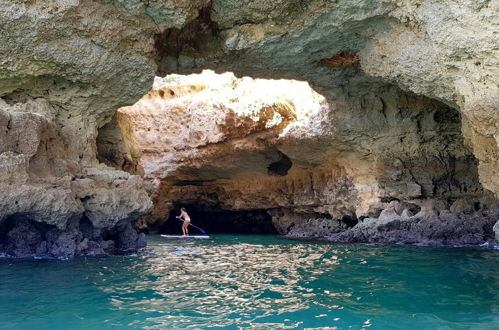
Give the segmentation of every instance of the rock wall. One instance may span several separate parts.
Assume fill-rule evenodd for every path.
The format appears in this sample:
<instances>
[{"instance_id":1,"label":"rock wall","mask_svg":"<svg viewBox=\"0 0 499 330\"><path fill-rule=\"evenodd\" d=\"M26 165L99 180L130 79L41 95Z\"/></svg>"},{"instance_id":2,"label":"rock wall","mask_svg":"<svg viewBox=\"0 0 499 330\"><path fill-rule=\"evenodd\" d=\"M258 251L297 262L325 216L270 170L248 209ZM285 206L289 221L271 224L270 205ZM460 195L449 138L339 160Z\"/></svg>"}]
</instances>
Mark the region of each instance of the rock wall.
<instances>
[{"instance_id":1,"label":"rock wall","mask_svg":"<svg viewBox=\"0 0 499 330\"><path fill-rule=\"evenodd\" d=\"M399 233L397 237L403 242L456 243L485 242L493 237L492 227L496 219L497 201L479 184L476 160L462 139L460 113L444 103L403 91L392 85L373 83L356 94L354 88L349 90L352 94L335 100L318 94L306 82L240 78L228 73L219 76L210 70L199 74L185 76L171 75L163 79L156 78L153 89L134 105L122 108L117 112L117 120L122 130L128 156L143 170L155 203L153 211L140 225L150 228L161 224L175 205L191 205L196 209L200 208L238 211L267 210L278 232L294 237L328 237L333 240L352 241L393 240L389 235L347 236L347 232L372 224L369 228L391 221L429 219L439 224L452 239L422 239L430 232L406 237ZM457 232L460 225L470 219L469 233ZM332 236L337 231L345 234ZM475 238L467 239L468 234Z\"/></svg>"},{"instance_id":2,"label":"rock wall","mask_svg":"<svg viewBox=\"0 0 499 330\"><path fill-rule=\"evenodd\" d=\"M154 50L152 36L158 29L143 7L128 8L124 5L92 1L21 1L0 1L0 23L2 30L0 37L0 204L0 253L13 256L45 255L54 257L101 253L142 246L144 242L131 234L129 243L117 238L122 234L133 230L127 224L147 212L152 205L140 177L110 168L99 163L96 158L96 138L98 129L111 119L117 107L133 102L149 89L155 70L150 53ZM174 12L165 7L164 12L175 18L178 25L196 13L189 10L190 4L186 4L184 8ZM90 226L96 232L86 236L83 228ZM108 231L117 231L112 236Z\"/></svg>"},{"instance_id":3,"label":"rock wall","mask_svg":"<svg viewBox=\"0 0 499 330\"><path fill-rule=\"evenodd\" d=\"M247 75L266 78L288 78L308 81L329 100L346 100L347 108L353 96L361 99L372 90L372 84L392 84L404 90L442 102L459 113L461 135L478 163L478 173L480 184L497 198L499 192L498 173L498 82L499 77L496 35L499 27L498 3L489 0L477 1L398 0L388 1L321 1L238 2L225 0L213 0L209 15L201 15L180 30L172 29L157 37L156 46L160 51L157 58L160 73L190 73L201 68L211 68L221 71L232 71L240 76ZM423 160L422 168L439 168ZM487 196L491 208L496 209L494 198ZM361 165L355 170L362 170L366 165ZM366 183L374 181L365 176Z\"/></svg>"},{"instance_id":4,"label":"rock wall","mask_svg":"<svg viewBox=\"0 0 499 330\"><path fill-rule=\"evenodd\" d=\"M152 204L137 174L146 176L146 187L155 201L151 219L162 217L172 206L172 201L201 198L235 209L248 209L258 202L272 209L276 223L285 223L289 212L318 218L357 219L376 217L393 202L399 202L404 210L444 210L471 209L490 213L498 202L481 189L499 194L498 58L497 54L498 4L493 1L387 0L323 1L281 0L277 1L189 0L146 1L56 0L44 1L0 0L0 195L1 250L12 255L70 255L87 253L85 247L50 248L57 237L72 232L74 241L82 244L87 221L100 233L92 239L99 244L110 239L118 246L127 246L126 237L137 243L135 236L126 234L129 222L148 212ZM185 111L185 104L178 104L168 116L172 123L140 122L115 114L117 108L134 103L150 89L155 74L199 72L203 68L234 72L239 76L308 81L318 94L309 94L310 107L289 96L259 101L256 93L234 104L217 101L226 108L204 113L201 107L191 107L192 115ZM203 86L174 82L172 102L187 94L197 95L216 81ZM34 232L30 245L18 248L26 238L16 233ZM150 95L155 104L169 95ZM180 129L174 122L185 126L193 122L191 130ZM298 95L307 87L297 87L291 90ZM215 109L213 100L206 103L209 109Z\"/></svg>"}]
</instances>

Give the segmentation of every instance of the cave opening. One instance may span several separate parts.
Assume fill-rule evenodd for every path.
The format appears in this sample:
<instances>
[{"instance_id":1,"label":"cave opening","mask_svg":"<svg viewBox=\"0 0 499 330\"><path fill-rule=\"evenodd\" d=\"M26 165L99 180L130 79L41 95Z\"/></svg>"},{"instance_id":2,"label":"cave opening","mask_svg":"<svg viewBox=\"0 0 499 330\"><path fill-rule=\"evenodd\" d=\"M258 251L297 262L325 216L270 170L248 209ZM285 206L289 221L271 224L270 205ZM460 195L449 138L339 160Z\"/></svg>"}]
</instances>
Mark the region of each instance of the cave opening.
<instances>
[{"instance_id":1,"label":"cave opening","mask_svg":"<svg viewBox=\"0 0 499 330\"><path fill-rule=\"evenodd\" d=\"M202 229L208 234L276 234L277 231L272 222L271 216L264 210L224 210L215 206L178 204L170 213L168 220L163 223L159 228L158 232L161 234L170 234L175 235L182 234L181 226L183 222L175 217L180 214L180 208L185 207L191 218L192 224ZM188 234L193 235L202 234L199 230L190 225Z\"/></svg>"},{"instance_id":2,"label":"cave opening","mask_svg":"<svg viewBox=\"0 0 499 330\"><path fill-rule=\"evenodd\" d=\"M277 161L272 163L267 167L267 171L268 175L272 175L285 176L291 168L292 166L292 162L290 158L288 156L281 152L279 152L279 157L281 158Z\"/></svg>"},{"instance_id":3,"label":"cave opening","mask_svg":"<svg viewBox=\"0 0 499 330\"><path fill-rule=\"evenodd\" d=\"M157 77L151 90L134 105L121 108L111 123L101 128L97 141L99 154L103 160L123 169L135 168L147 183L155 206L141 229L164 234L181 234L181 222L174 217L180 213L180 207L186 207L193 224L212 234L286 234L290 232L288 221L308 224L298 228L304 233L311 233L322 221L307 221L307 215L318 210L331 210L342 225L329 230L351 228L361 219L379 217L386 208L383 216L417 215L425 203L433 203L438 210L448 209L459 200L474 200L473 210L479 211L481 204L475 203L482 195L475 158L464 142L459 111L437 100L404 91L395 86L382 83L371 85L359 102L343 90L332 89L323 95L316 92L307 82L240 77L228 72L220 74L207 70L198 74ZM283 217L268 215L276 206L295 216ZM359 211L358 202L363 200L369 207ZM341 218L341 214L358 214L358 216ZM351 91L366 87L351 85ZM195 228L190 228L190 234L200 234ZM117 132L121 132L121 140L115 139Z\"/></svg>"}]
</instances>

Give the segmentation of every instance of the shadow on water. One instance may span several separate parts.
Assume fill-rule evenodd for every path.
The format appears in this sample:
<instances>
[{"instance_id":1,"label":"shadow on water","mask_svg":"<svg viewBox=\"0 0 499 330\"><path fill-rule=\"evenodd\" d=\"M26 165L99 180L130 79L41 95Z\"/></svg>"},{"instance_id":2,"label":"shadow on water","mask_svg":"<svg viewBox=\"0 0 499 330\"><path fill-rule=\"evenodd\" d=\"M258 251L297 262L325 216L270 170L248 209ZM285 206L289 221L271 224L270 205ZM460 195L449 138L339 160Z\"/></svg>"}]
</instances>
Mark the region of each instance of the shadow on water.
<instances>
[{"instance_id":1,"label":"shadow on water","mask_svg":"<svg viewBox=\"0 0 499 330\"><path fill-rule=\"evenodd\" d=\"M0 306L2 313L0 328L105 328L126 327L151 329L174 328L221 328L254 327L264 329L336 327L340 329L353 328L470 328L493 329L499 324L499 251L476 248L430 248L399 246L338 245L291 241L274 236L250 235L245 236L215 235L212 241L169 241L156 236L149 237L149 249L137 255L102 258L85 258L68 261L0 261Z\"/></svg>"}]
</instances>

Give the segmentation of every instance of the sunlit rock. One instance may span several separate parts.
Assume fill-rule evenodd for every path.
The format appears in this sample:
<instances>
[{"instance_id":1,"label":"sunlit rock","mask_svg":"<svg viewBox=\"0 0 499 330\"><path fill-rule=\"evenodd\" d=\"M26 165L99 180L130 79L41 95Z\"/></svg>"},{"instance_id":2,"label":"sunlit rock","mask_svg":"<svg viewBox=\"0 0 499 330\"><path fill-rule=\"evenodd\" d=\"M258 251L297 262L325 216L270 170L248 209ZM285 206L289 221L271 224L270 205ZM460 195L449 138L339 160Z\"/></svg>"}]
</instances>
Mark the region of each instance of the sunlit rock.
<instances>
[{"instance_id":1,"label":"sunlit rock","mask_svg":"<svg viewBox=\"0 0 499 330\"><path fill-rule=\"evenodd\" d=\"M141 223L143 227L156 227L166 220L176 204L224 210L268 210L278 232L295 237L317 237L348 229L365 217L375 218L384 223L401 218L408 218L417 213L418 218L438 220L440 211L448 210L456 219L461 214L494 208L495 202L479 185L476 160L464 144L460 129L459 112L437 101L404 92L393 86L373 84L367 94L354 97L339 95L339 100L321 95L304 82L237 78L228 73L221 75L206 71L201 74L182 76L174 75L156 79L153 89L134 105L118 109L117 122L123 135L125 155L144 174L155 203L154 211ZM482 237L485 241L492 231L489 227Z\"/></svg>"}]
</instances>

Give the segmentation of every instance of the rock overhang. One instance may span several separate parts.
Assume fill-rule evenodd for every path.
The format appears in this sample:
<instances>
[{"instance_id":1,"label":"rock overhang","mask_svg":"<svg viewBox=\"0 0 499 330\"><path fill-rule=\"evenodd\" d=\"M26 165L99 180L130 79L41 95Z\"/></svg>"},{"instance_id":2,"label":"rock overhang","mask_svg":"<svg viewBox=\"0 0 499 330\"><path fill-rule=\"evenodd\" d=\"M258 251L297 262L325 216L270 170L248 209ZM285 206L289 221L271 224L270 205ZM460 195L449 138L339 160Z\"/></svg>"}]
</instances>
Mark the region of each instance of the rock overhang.
<instances>
[{"instance_id":1,"label":"rock overhang","mask_svg":"<svg viewBox=\"0 0 499 330\"><path fill-rule=\"evenodd\" d=\"M408 91L442 102L459 112L464 143L478 160L479 179L485 188L497 194L497 117L497 61L494 34L497 29L497 4L489 1L468 2L438 1L334 1L281 1L274 3L263 1L239 3L222 0L200 1L96 2L82 4L75 2L28 3L20 1L7 1L0 16L6 33L2 35L8 56L2 63L0 72L0 95L11 104L1 108L12 112L10 105L43 115L52 127L52 137L42 138L36 154L28 160L33 172L21 170L8 177L22 179L29 172L30 180L58 182L68 174L75 175L83 168L96 166L96 144L97 133L110 125L117 107L134 102L149 89L155 73L189 73L207 68L264 78L289 78L307 81L326 98L328 105L335 109L320 122L335 124L324 126L321 134L335 135L335 150L319 157L308 157L315 166L327 162L343 168L348 175L355 173L362 183L356 182L358 194L372 195L373 171L404 181L409 176L422 175L413 165L409 174L407 164L417 164L437 149L431 148L423 154L397 146L421 141L428 146L434 140L443 145L452 145L452 140L461 141L453 126L449 128L453 133L442 139L431 133L429 116L421 123L416 119L419 109L410 116L401 102L387 103ZM454 191L438 169L432 177L417 184L401 182L393 191L412 196L430 191L437 185L441 191ZM309 164L299 159L302 152L301 143L285 142L289 125L281 132L283 144L277 149L292 159L293 165L288 174ZM424 161L422 167L455 168L462 173L475 162L464 147L457 155L458 161ZM308 136L310 129L293 129L294 134L305 139L308 148L318 151L328 149L331 137ZM389 157L359 158L355 154L376 155L382 144L388 145ZM338 54L356 64L346 67L324 65L338 62ZM373 136L361 132L375 127L380 133L387 125L391 134ZM428 129L424 135L409 132L421 124ZM140 173L133 163L123 160L125 167ZM466 191L479 191L467 182ZM395 119L406 121L395 129ZM130 152L136 158L140 156L140 149ZM393 107L402 108L396 118ZM409 96L411 102L426 104ZM405 135L404 142L394 137ZM401 94L393 84L406 91ZM340 109L358 109L348 113ZM29 33L22 27L30 25ZM64 141L57 147L55 140ZM239 199L238 206L247 203ZM117 137L109 134L111 141Z\"/></svg>"}]
</instances>

